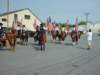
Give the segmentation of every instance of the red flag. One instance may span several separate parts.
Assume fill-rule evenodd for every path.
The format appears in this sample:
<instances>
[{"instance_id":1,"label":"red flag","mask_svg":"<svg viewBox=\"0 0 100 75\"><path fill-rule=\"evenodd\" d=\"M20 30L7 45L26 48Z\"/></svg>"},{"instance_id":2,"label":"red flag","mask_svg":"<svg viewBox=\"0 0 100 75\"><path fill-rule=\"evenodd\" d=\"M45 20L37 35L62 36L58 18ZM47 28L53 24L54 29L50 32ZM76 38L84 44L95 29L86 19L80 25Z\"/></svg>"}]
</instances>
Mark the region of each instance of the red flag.
<instances>
[{"instance_id":1,"label":"red flag","mask_svg":"<svg viewBox=\"0 0 100 75\"><path fill-rule=\"evenodd\" d=\"M69 21L69 20L68 21L67 19L66 28L68 32L70 28Z\"/></svg>"},{"instance_id":2,"label":"red flag","mask_svg":"<svg viewBox=\"0 0 100 75\"><path fill-rule=\"evenodd\" d=\"M48 31L52 31L53 29L53 25L50 21L50 23L48 23Z\"/></svg>"},{"instance_id":3,"label":"red flag","mask_svg":"<svg viewBox=\"0 0 100 75\"><path fill-rule=\"evenodd\" d=\"M75 31L78 31L78 18L76 18L75 27Z\"/></svg>"},{"instance_id":4,"label":"red flag","mask_svg":"<svg viewBox=\"0 0 100 75\"><path fill-rule=\"evenodd\" d=\"M51 21L51 20L50 16L48 19L47 17L47 27L48 31L52 31L53 29L53 25Z\"/></svg>"}]
</instances>

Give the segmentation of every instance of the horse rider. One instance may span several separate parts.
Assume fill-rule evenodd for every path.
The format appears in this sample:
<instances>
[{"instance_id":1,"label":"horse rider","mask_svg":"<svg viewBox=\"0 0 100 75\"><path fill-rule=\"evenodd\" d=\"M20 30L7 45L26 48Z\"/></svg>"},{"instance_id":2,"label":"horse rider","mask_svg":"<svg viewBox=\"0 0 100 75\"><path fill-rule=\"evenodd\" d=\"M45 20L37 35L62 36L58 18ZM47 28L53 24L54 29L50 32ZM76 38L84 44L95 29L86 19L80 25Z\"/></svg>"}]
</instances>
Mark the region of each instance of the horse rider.
<instances>
[{"instance_id":1,"label":"horse rider","mask_svg":"<svg viewBox=\"0 0 100 75\"><path fill-rule=\"evenodd\" d=\"M58 36L59 34L59 32L60 30L58 25L56 25L54 29L54 30L57 34Z\"/></svg>"},{"instance_id":2,"label":"horse rider","mask_svg":"<svg viewBox=\"0 0 100 75\"><path fill-rule=\"evenodd\" d=\"M3 24L1 22L0 27L0 37L1 39L4 34L3 27L2 28Z\"/></svg>"},{"instance_id":3,"label":"horse rider","mask_svg":"<svg viewBox=\"0 0 100 75\"><path fill-rule=\"evenodd\" d=\"M44 27L42 23L40 26L39 35L39 39L42 32L44 35L46 33L46 29L45 31ZM40 40L39 43L40 45Z\"/></svg>"},{"instance_id":4,"label":"horse rider","mask_svg":"<svg viewBox=\"0 0 100 75\"><path fill-rule=\"evenodd\" d=\"M56 25L54 30L57 32L59 32L59 28L58 25Z\"/></svg>"},{"instance_id":5,"label":"horse rider","mask_svg":"<svg viewBox=\"0 0 100 75\"><path fill-rule=\"evenodd\" d=\"M3 39L5 35L4 36L4 31L2 26L4 25L1 23L0 24L0 46L1 48L3 42L3 45L5 45L4 41L2 41L2 37Z\"/></svg>"},{"instance_id":6,"label":"horse rider","mask_svg":"<svg viewBox=\"0 0 100 75\"><path fill-rule=\"evenodd\" d=\"M19 25L18 24L16 29L17 31L17 37L19 38L21 34L21 26Z\"/></svg>"},{"instance_id":7,"label":"horse rider","mask_svg":"<svg viewBox=\"0 0 100 75\"><path fill-rule=\"evenodd\" d=\"M36 31L34 36L34 40L37 41L39 38L39 34L40 28L37 24L36 29Z\"/></svg>"},{"instance_id":8,"label":"horse rider","mask_svg":"<svg viewBox=\"0 0 100 75\"><path fill-rule=\"evenodd\" d=\"M65 32L65 28L64 25L61 29L62 32Z\"/></svg>"}]
</instances>

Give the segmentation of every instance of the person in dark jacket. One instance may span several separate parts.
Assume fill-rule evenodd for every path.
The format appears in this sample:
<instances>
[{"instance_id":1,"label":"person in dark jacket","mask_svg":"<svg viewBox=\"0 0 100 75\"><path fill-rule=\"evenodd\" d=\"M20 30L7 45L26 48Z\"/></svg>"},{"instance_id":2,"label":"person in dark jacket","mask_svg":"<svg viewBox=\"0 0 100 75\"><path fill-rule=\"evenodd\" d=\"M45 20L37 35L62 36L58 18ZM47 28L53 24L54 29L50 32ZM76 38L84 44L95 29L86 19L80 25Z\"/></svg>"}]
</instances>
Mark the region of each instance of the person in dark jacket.
<instances>
[{"instance_id":1,"label":"person in dark jacket","mask_svg":"<svg viewBox=\"0 0 100 75\"><path fill-rule=\"evenodd\" d=\"M0 37L1 39L4 34L4 31L2 26L4 25L1 23L0 24Z\"/></svg>"}]
</instances>

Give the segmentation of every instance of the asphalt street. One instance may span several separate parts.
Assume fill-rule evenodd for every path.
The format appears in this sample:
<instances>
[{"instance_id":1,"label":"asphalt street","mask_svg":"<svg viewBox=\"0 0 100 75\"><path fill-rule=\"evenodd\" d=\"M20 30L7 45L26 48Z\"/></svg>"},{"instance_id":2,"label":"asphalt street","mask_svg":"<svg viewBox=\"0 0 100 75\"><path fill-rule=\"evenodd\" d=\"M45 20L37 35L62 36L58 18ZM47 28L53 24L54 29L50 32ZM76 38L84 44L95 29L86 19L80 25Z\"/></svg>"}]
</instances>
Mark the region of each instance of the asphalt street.
<instances>
[{"instance_id":1,"label":"asphalt street","mask_svg":"<svg viewBox=\"0 0 100 75\"><path fill-rule=\"evenodd\" d=\"M57 40L56 43L54 43L51 41L51 37L49 36L48 35L48 40L46 44L46 49L45 51L41 51L39 46L38 46L36 42L34 42L33 38L30 38L27 46L17 44L16 49L15 51L4 50L0 50L0 75L100 75L100 36L96 35L98 34L93 34L92 50L87 50L87 39L85 35L83 35L79 41L79 44L74 46L72 46L72 44L71 40L69 36L67 37L63 44L60 44Z\"/></svg>"}]
</instances>

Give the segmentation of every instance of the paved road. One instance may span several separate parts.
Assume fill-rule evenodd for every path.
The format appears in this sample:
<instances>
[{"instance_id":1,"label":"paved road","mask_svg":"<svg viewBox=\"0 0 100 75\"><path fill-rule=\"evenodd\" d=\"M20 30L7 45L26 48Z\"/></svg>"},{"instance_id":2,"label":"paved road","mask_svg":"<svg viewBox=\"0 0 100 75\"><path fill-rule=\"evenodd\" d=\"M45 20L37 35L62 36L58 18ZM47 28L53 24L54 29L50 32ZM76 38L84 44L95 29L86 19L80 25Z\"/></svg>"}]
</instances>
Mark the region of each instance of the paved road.
<instances>
[{"instance_id":1,"label":"paved road","mask_svg":"<svg viewBox=\"0 0 100 75\"><path fill-rule=\"evenodd\" d=\"M16 50L15 52L11 51L4 50L0 50L0 75L100 75L100 37L95 34L94 33L93 40L93 48L91 50L87 50L87 41L85 36L82 36L82 37L79 42L79 45L73 46L71 44L71 39L68 37L64 43L65 44L59 44L58 42L54 43L51 42L50 37L48 37L48 43L46 45L46 49L45 53L44 51L41 52L38 45L30 38L29 41L29 45L25 46L23 46L17 45Z\"/></svg>"}]
</instances>

